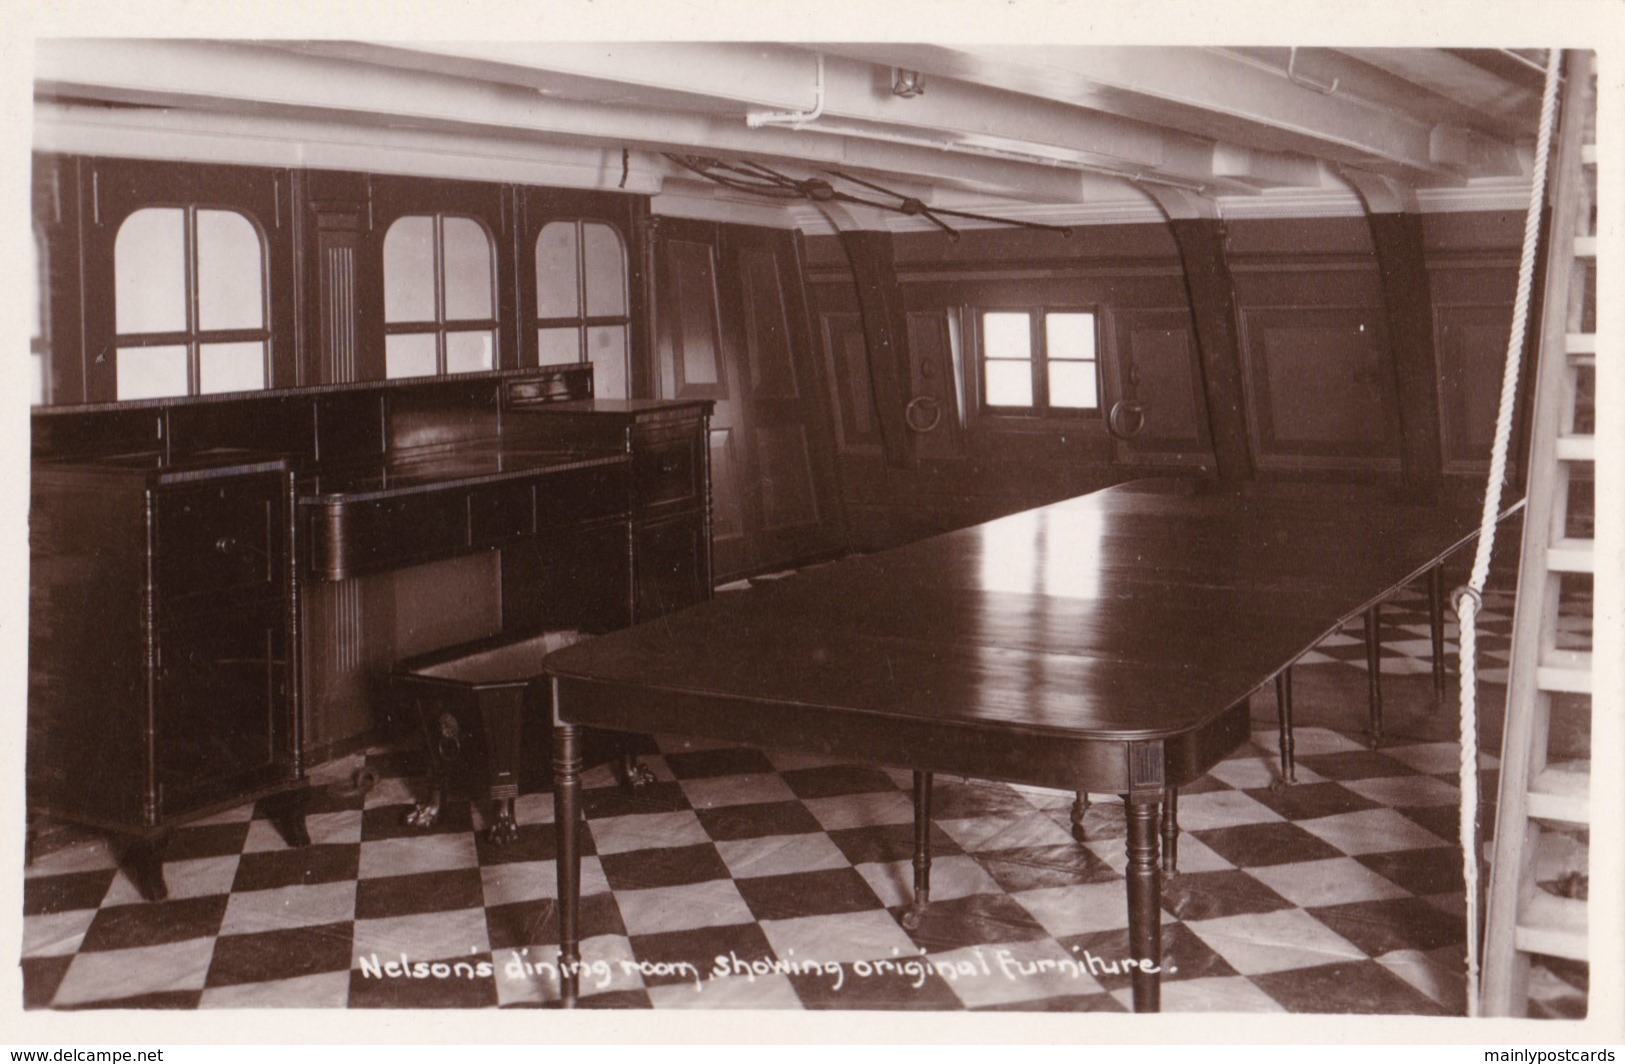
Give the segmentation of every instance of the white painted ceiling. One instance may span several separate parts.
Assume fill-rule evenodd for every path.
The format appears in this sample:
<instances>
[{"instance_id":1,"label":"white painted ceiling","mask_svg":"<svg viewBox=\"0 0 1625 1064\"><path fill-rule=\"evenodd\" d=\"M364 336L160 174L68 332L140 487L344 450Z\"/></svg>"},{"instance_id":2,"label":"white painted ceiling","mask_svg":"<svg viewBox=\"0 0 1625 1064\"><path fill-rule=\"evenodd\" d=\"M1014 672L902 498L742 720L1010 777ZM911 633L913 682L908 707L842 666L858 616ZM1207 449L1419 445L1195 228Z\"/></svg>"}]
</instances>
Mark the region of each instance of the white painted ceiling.
<instances>
[{"instance_id":1,"label":"white painted ceiling","mask_svg":"<svg viewBox=\"0 0 1625 1064\"><path fill-rule=\"evenodd\" d=\"M1147 191L1170 188L1229 215L1341 213L1357 206L1352 182L1371 182L1433 210L1509 205L1526 195L1545 52L1490 49L1107 47L914 44L407 42L42 39L36 50L36 146L42 149L380 170L635 190L655 194L657 211L820 226L814 207L714 186L669 156L757 163L796 180L818 177L866 199L895 201L830 175L835 170L929 205L1056 223L1117 220L1157 211ZM863 224L917 229L922 219L852 206L848 214ZM924 91L900 96L893 86L912 76Z\"/></svg>"}]
</instances>

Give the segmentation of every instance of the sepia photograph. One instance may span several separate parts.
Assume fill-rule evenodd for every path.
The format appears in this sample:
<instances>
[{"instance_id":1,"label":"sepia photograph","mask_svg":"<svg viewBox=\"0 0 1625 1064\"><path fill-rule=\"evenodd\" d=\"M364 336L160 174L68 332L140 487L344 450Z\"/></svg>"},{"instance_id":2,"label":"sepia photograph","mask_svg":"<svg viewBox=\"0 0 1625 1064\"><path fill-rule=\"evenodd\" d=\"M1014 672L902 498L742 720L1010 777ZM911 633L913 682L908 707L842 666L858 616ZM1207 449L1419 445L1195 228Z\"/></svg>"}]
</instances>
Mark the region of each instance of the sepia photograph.
<instances>
[{"instance_id":1,"label":"sepia photograph","mask_svg":"<svg viewBox=\"0 0 1625 1064\"><path fill-rule=\"evenodd\" d=\"M385 1015L419 1023L407 1040L528 1038L519 1009L578 1010L567 1029L737 1040L846 1040L838 1009L895 1037L1021 1038L1026 1023L1060 1041L1285 1039L1618 1042L1622 1036L1620 424L1619 208L1625 19L1613 5L1377 5L1364 23L1346 14L1133 21L1128 6L1038 3L836 16L707 3L644 28L619 5L557 24L515 7L265 22L248 8L155 22L33 11L7 94L9 299L29 346L8 372L5 624L12 970L6 1015L81 1043L118 1015L180 1041L301 1041ZM1334 1035L1325 1016L1372 1021Z\"/></svg>"}]
</instances>

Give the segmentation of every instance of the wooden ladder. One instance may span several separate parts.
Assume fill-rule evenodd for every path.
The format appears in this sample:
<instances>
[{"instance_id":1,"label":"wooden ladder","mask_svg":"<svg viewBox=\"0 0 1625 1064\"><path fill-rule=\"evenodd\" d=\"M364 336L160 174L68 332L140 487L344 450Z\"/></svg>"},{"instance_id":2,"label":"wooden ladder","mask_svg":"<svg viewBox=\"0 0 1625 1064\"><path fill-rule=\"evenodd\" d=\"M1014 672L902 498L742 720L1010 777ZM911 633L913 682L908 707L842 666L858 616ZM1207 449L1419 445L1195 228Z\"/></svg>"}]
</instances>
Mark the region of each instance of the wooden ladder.
<instances>
[{"instance_id":1,"label":"wooden ladder","mask_svg":"<svg viewBox=\"0 0 1625 1064\"><path fill-rule=\"evenodd\" d=\"M1528 1010L1531 955L1588 960L1583 843L1591 819L1589 757L1554 760L1549 749L1554 699L1589 713L1592 676L1591 652L1564 646L1557 633L1564 580L1588 580L1596 565L1592 532L1571 518L1571 484L1594 477L1595 438L1589 415L1577 416L1587 395L1594 395L1596 351L1594 270L1596 259L1595 87L1591 52L1570 52L1565 58L1563 98L1550 181L1551 221L1526 480L1527 494L1516 595L1483 962L1482 1009L1485 1015L1522 1016ZM1568 872L1563 888L1542 887L1556 865Z\"/></svg>"}]
</instances>

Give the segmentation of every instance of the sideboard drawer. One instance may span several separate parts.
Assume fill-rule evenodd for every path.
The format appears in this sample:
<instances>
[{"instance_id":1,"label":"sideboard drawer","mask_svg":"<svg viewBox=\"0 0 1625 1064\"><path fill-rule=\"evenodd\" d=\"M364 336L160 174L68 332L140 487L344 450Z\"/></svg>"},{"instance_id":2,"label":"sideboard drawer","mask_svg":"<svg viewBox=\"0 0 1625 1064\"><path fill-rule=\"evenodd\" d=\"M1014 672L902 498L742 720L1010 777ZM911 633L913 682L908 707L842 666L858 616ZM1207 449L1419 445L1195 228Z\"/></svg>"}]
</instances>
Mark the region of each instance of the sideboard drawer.
<instances>
[{"instance_id":1,"label":"sideboard drawer","mask_svg":"<svg viewBox=\"0 0 1625 1064\"><path fill-rule=\"evenodd\" d=\"M653 511L675 511L698 505L704 485L704 463L703 440L696 421L673 426L661 426L637 432L633 445L633 473L636 495L635 509L645 516Z\"/></svg>"},{"instance_id":2,"label":"sideboard drawer","mask_svg":"<svg viewBox=\"0 0 1625 1064\"><path fill-rule=\"evenodd\" d=\"M155 496L155 536L157 584L162 599L172 600L198 594L253 590L280 591L282 545L285 541L285 485L281 478L273 475L216 480L204 486L160 490Z\"/></svg>"}]
</instances>

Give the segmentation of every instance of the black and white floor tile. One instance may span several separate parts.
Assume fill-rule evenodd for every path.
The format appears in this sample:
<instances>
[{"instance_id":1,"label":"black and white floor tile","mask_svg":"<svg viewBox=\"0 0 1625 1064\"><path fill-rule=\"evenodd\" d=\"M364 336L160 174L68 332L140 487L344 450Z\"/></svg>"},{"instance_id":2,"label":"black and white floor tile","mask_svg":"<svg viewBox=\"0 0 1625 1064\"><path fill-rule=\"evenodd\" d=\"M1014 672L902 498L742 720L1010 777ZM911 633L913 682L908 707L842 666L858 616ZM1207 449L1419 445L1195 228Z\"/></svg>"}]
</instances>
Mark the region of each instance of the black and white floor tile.
<instances>
[{"instance_id":1,"label":"black and white floor tile","mask_svg":"<svg viewBox=\"0 0 1625 1064\"><path fill-rule=\"evenodd\" d=\"M911 880L912 812L907 771L657 737L650 784L626 794L605 766L586 774L583 876L584 1005L618 1008L1124 1010L1129 1006L1122 808L1114 796L1096 796L1080 844L1069 831L1070 794L938 776L935 795L933 901L915 929L902 926ZM552 797L545 789L521 795L519 840L502 848L484 841L482 806L453 802L430 831L405 826L417 782L410 752L371 751L364 760L381 778L366 794L344 789L362 757L325 765L316 778L309 847L290 850L254 804L179 829L170 847L169 901L143 902L104 840L87 835L38 856L26 872L23 959L26 1005L37 1008L508 1007L547 1005L558 997L549 964L557 938ZM1359 732L1364 704L1350 706L1347 726L1298 728L1298 785L1279 790L1272 702L1255 708L1254 739L1181 794L1179 869L1163 886L1164 1011L1335 1012L1447 1015L1463 1011L1463 889L1455 833L1457 750L1453 743L1392 736L1372 748ZM1404 675L1430 669L1425 601L1406 594L1385 609L1383 672ZM1554 1016L1585 1013L1585 970L1556 964L1537 970L1537 1011ZM1300 670L1365 668L1357 630L1328 640ZM1486 653L1504 655L1510 611L1502 600L1484 614Z\"/></svg>"}]
</instances>

